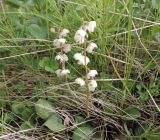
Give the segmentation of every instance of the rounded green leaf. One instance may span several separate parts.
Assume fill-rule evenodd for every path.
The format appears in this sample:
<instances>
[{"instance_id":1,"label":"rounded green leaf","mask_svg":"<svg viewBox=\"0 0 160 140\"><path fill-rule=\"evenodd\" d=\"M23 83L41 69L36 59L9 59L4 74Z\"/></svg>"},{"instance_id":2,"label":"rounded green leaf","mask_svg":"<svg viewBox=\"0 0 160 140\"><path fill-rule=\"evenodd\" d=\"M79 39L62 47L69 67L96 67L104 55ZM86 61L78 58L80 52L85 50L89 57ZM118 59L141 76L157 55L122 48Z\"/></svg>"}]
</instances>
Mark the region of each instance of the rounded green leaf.
<instances>
[{"instance_id":1,"label":"rounded green leaf","mask_svg":"<svg viewBox=\"0 0 160 140\"><path fill-rule=\"evenodd\" d=\"M31 24L28 28L29 31L32 36L37 39L42 39L46 37L47 35L46 29L43 27L38 26L40 25L35 24Z\"/></svg>"},{"instance_id":2,"label":"rounded green leaf","mask_svg":"<svg viewBox=\"0 0 160 140\"><path fill-rule=\"evenodd\" d=\"M42 99L40 99L36 102L36 106L35 107L37 115L43 119L47 119L52 113L51 109L52 111L52 106L50 102L46 100Z\"/></svg>"},{"instance_id":3,"label":"rounded green leaf","mask_svg":"<svg viewBox=\"0 0 160 140\"><path fill-rule=\"evenodd\" d=\"M86 126L81 126L75 129L75 131L74 131L72 139L74 140L87 139L88 139L92 136L93 132L93 128L88 125L84 125Z\"/></svg>"},{"instance_id":4,"label":"rounded green leaf","mask_svg":"<svg viewBox=\"0 0 160 140\"><path fill-rule=\"evenodd\" d=\"M75 116L75 122L77 123L81 123L85 121L85 119L81 116Z\"/></svg>"},{"instance_id":5,"label":"rounded green leaf","mask_svg":"<svg viewBox=\"0 0 160 140\"><path fill-rule=\"evenodd\" d=\"M26 121L22 123L20 127L21 130L29 129L34 127L31 123L31 122Z\"/></svg>"},{"instance_id":6,"label":"rounded green leaf","mask_svg":"<svg viewBox=\"0 0 160 140\"><path fill-rule=\"evenodd\" d=\"M127 120L134 120L140 117L141 115L140 111L135 107L131 106L129 107L128 107L123 111L125 111L125 115L124 115Z\"/></svg>"},{"instance_id":7,"label":"rounded green leaf","mask_svg":"<svg viewBox=\"0 0 160 140\"><path fill-rule=\"evenodd\" d=\"M52 67L46 66L45 65L45 70L49 72L54 73L55 71Z\"/></svg>"},{"instance_id":8,"label":"rounded green leaf","mask_svg":"<svg viewBox=\"0 0 160 140\"><path fill-rule=\"evenodd\" d=\"M16 114L21 115L21 114L25 109L26 108L24 104L22 103L16 103L18 102L14 103L11 107L12 111Z\"/></svg>"},{"instance_id":9,"label":"rounded green leaf","mask_svg":"<svg viewBox=\"0 0 160 140\"><path fill-rule=\"evenodd\" d=\"M137 126L136 125L134 132L136 136L140 136L144 134L149 128L149 125L145 123L142 124Z\"/></svg>"},{"instance_id":10,"label":"rounded green leaf","mask_svg":"<svg viewBox=\"0 0 160 140\"><path fill-rule=\"evenodd\" d=\"M63 123L62 119L61 118L58 114L54 114L50 116L44 124L44 125L50 129L51 130L55 132L64 131L62 130L66 129L66 127Z\"/></svg>"},{"instance_id":11,"label":"rounded green leaf","mask_svg":"<svg viewBox=\"0 0 160 140\"><path fill-rule=\"evenodd\" d=\"M48 57L44 57L42 58L44 59L40 60L39 65L42 67L48 66L49 64L49 58Z\"/></svg>"},{"instance_id":12,"label":"rounded green leaf","mask_svg":"<svg viewBox=\"0 0 160 140\"><path fill-rule=\"evenodd\" d=\"M46 71L53 73L56 71L54 70L57 70L59 66L57 62L53 59L48 57L44 57L41 61L40 59L39 65L44 68L45 68Z\"/></svg>"}]
</instances>

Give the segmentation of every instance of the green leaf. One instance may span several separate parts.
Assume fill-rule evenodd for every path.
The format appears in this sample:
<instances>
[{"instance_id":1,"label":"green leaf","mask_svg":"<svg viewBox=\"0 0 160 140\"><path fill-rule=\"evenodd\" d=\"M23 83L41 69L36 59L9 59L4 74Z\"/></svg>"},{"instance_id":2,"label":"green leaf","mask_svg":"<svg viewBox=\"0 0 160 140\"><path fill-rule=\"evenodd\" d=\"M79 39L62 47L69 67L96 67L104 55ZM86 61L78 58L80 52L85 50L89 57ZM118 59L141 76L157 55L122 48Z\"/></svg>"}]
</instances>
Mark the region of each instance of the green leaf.
<instances>
[{"instance_id":1,"label":"green leaf","mask_svg":"<svg viewBox=\"0 0 160 140\"><path fill-rule=\"evenodd\" d=\"M53 59L48 58L50 57L45 57L41 60L40 60L39 64L40 66L45 68L45 70L49 72L54 73L56 69L57 71L58 67L58 63Z\"/></svg>"},{"instance_id":2,"label":"green leaf","mask_svg":"<svg viewBox=\"0 0 160 140\"><path fill-rule=\"evenodd\" d=\"M140 136L146 132L149 128L149 125L145 123L142 124L137 126L136 125L134 132L136 136Z\"/></svg>"},{"instance_id":3,"label":"green leaf","mask_svg":"<svg viewBox=\"0 0 160 140\"><path fill-rule=\"evenodd\" d=\"M49 72L54 73L55 71L52 67L48 66L45 66L45 70Z\"/></svg>"},{"instance_id":4,"label":"green leaf","mask_svg":"<svg viewBox=\"0 0 160 140\"><path fill-rule=\"evenodd\" d=\"M46 37L47 36L47 32L45 28L43 27L38 26L40 25L35 24L31 24L28 28L29 31L32 36L37 39L42 39Z\"/></svg>"},{"instance_id":5,"label":"green leaf","mask_svg":"<svg viewBox=\"0 0 160 140\"><path fill-rule=\"evenodd\" d=\"M53 108L50 102L46 100L42 99L40 99L36 102L36 106L35 107L37 115L43 119L45 119L45 120L52 114L51 109Z\"/></svg>"},{"instance_id":6,"label":"green leaf","mask_svg":"<svg viewBox=\"0 0 160 140\"><path fill-rule=\"evenodd\" d=\"M24 120L28 120L32 114L33 113L31 108L27 108L27 107L22 111L21 115Z\"/></svg>"},{"instance_id":7,"label":"green leaf","mask_svg":"<svg viewBox=\"0 0 160 140\"><path fill-rule=\"evenodd\" d=\"M16 114L21 115L21 114L25 109L25 105L22 103L16 103L18 102L14 103L11 107L12 111Z\"/></svg>"},{"instance_id":8,"label":"green leaf","mask_svg":"<svg viewBox=\"0 0 160 140\"><path fill-rule=\"evenodd\" d=\"M21 131L22 130L33 128L32 124L30 122L26 121L22 123L20 127Z\"/></svg>"},{"instance_id":9,"label":"green leaf","mask_svg":"<svg viewBox=\"0 0 160 140\"><path fill-rule=\"evenodd\" d=\"M25 120L28 120L32 114L33 112L32 113L32 108L28 108L24 103L14 103L11 107L13 112L18 115Z\"/></svg>"},{"instance_id":10,"label":"green leaf","mask_svg":"<svg viewBox=\"0 0 160 140\"><path fill-rule=\"evenodd\" d=\"M81 116L75 116L75 122L78 123L85 122L85 119Z\"/></svg>"},{"instance_id":11,"label":"green leaf","mask_svg":"<svg viewBox=\"0 0 160 140\"><path fill-rule=\"evenodd\" d=\"M50 116L44 124L44 125L50 129L51 130L55 132L64 131L62 130L66 129L66 127L63 123L61 118L58 114L54 114Z\"/></svg>"},{"instance_id":12,"label":"green leaf","mask_svg":"<svg viewBox=\"0 0 160 140\"><path fill-rule=\"evenodd\" d=\"M44 59L40 60L39 65L42 67L48 66L49 64L49 57L44 57L42 58Z\"/></svg>"},{"instance_id":13,"label":"green leaf","mask_svg":"<svg viewBox=\"0 0 160 140\"><path fill-rule=\"evenodd\" d=\"M124 111L125 111L125 115L123 116L128 117L124 119L130 120L134 120L140 117L141 115L140 111L136 108L132 106L127 107Z\"/></svg>"},{"instance_id":14,"label":"green leaf","mask_svg":"<svg viewBox=\"0 0 160 140\"><path fill-rule=\"evenodd\" d=\"M82 125L84 126L81 126L75 129L75 131L74 131L72 139L74 140L78 140L83 139L84 140L88 139L92 136L93 132L93 128L91 126L87 125Z\"/></svg>"},{"instance_id":15,"label":"green leaf","mask_svg":"<svg viewBox=\"0 0 160 140\"><path fill-rule=\"evenodd\" d=\"M143 103L149 99L149 94L146 92L138 92L139 94L139 98L142 103Z\"/></svg>"},{"instance_id":16,"label":"green leaf","mask_svg":"<svg viewBox=\"0 0 160 140\"><path fill-rule=\"evenodd\" d=\"M47 67L51 68L46 70L49 70L51 70L48 72L55 72L58 68L59 67L58 63L53 60L50 60L50 62L49 66L47 66L44 68L47 69L45 68Z\"/></svg>"}]
</instances>

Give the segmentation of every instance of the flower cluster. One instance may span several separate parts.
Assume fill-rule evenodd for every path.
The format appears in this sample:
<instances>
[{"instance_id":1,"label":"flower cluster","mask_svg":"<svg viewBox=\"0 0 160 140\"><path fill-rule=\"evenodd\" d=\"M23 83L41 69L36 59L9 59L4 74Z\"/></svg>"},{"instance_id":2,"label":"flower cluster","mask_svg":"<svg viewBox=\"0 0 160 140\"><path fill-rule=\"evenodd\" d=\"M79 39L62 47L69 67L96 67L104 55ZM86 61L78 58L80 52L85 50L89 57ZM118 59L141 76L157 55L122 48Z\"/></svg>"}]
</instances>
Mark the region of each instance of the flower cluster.
<instances>
[{"instance_id":1,"label":"flower cluster","mask_svg":"<svg viewBox=\"0 0 160 140\"><path fill-rule=\"evenodd\" d=\"M94 49L99 47L94 43L92 42L87 45L89 46L86 46L86 40L88 36L88 33L90 33L94 32L96 26L96 22L95 21L92 21L88 22L84 25L79 28L75 34L74 38L75 42L80 44L84 44L84 48L85 47L82 53L77 53L74 55L74 59L76 60L79 65L81 65L85 66L86 71L85 80L82 78L78 78L74 81L81 86L87 85L89 90L89 91L94 92L97 87L97 83L94 79L95 76L99 74L98 73L96 70L89 70L89 68L87 66L90 61L90 59L86 56L86 52L89 53L93 54Z\"/></svg>"},{"instance_id":2,"label":"flower cluster","mask_svg":"<svg viewBox=\"0 0 160 140\"><path fill-rule=\"evenodd\" d=\"M88 36L87 32L91 33L94 32L96 26L96 22L95 21L91 21L87 23L79 28L75 34L74 39L77 43L82 44L85 42L85 37L89 37Z\"/></svg>"},{"instance_id":3,"label":"flower cluster","mask_svg":"<svg viewBox=\"0 0 160 140\"><path fill-rule=\"evenodd\" d=\"M53 45L59 49L61 51L55 56L55 60L57 60L61 65L61 69L56 70L55 72L58 77L60 76L64 76L70 73L70 70L66 69L65 68L65 62L69 61L68 60L68 56L66 54L71 51L71 45L69 44L67 44L67 42L65 38L69 33L69 30L67 29L63 29L59 34L59 38L54 40L53 43ZM51 31L54 32L54 28L51 28Z\"/></svg>"}]
</instances>

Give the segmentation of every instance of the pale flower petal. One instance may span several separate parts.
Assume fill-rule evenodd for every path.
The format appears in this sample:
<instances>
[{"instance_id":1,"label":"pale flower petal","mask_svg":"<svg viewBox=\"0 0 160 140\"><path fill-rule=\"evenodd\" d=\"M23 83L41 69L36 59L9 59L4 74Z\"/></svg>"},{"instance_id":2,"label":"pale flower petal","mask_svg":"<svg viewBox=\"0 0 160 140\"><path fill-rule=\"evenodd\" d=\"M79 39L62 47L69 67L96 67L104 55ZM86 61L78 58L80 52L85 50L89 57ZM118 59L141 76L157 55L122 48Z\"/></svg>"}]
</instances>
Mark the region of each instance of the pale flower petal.
<instances>
[{"instance_id":1,"label":"pale flower petal","mask_svg":"<svg viewBox=\"0 0 160 140\"><path fill-rule=\"evenodd\" d=\"M61 70L63 69L59 69L55 71L55 72L58 77L66 75L70 73L71 72L67 69L65 69Z\"/></svg>"},{"instance_id":2,"label":"pale flower petal","mask_svg":"<svg viewBox=\"0 0 160 140\"><path fill-rule=\"evenodd\" d=\"M94 31L96 27L96 21L92 21L88 22L83 28L85 28L83 29L89 32L90 33L94 32Z\"/></svg>"},{"instance_id":3,"label":"pale flower petal","mask_svg":"<svg viewBox=\"0 0 160 140\"><path fill-rule=\"evenodd\" d=\"M59 69L55 71L55 72L58 77L61 76L61 71L63 70Z\"/></svg>"},{"instance_id":4,"label":"pale flower petal","mask_svg":"<svg viewBox=\"0 0 160 140\"><path fill-rule=\"evenodd\" d=\"M63 76L69 74L71 72L67 69L65 69L61 71L61 75Z\"/></svg>"},{"instance_id":5,"label":"pale flower petal","mask_svg":"<svg viewBox=\"0 0 160 140\"><path fill-rule=\"evenodd\" d=\"M56 29L54 28L50 28L50 31L53 33L57 32L56 31Z\"/></svg>"},{"instance_id":6,"label":"pale flower petal","mask_svg":"<svg viewBox=\"0 0 160 140\"><path fill-rule=\"evenodd\" d=\"M57 60L61 62L66 61L68 61L68 56L65 54L60 55L62 54L58 54L55 58L55 60Z\"/></svg>"},{"instance_id":7,"label":"pale flower petal","mask_svg":"<svg viewBox=\"0 0 160 140\"><path fill-rule=\"evenodd\" d=\"M81 53L77 53L74 55L74 59L77 60L81 59L83 56Z\"/></svg>"},{"instance_id":8,"label":"pale flower petal","mask_svg":"<svg viewBox=\"0 0 160 140\"><path fill-rule=\"evenodd\" d=\"M98 76L98 74L97 70L90 70L88 74L87 75L88 80L89 79L94 78L97 74Z\"/></svg>"},{"instance_id":9,"label":"pale flower petal","mask_svg":"<svg viewBox=\"0 0 160 140\"><path fill-rule=\"evenodd\" d=\"M66 37L70 31L68 29L64 29L60 32L59 37L61 38Z\"/></svg>"},{"instance_id":10,"label":"pale flower petal","mask_svg":"<svg viewBox=\"0 0 160 140\"><path fill-rule=\"evenodd\" d=\"M91 42L93 43L90 43L86 49L86 50L88 53L92 53L95 48L99 48L98 47L95 43Z\"/></svg>"},{"instance_id":11,"label":"pale flower petal","mask_svg":"<svg viewBox=\"0 0 160 140\"><path fill-rule=\"evenodd\" d=\"M87 65L90 61L88 57L87 56L85 57L84 55L83 59L79 60L79 63L83 65Z\"/></svg>"},{"instance_id":12,"label":"pale flower petal","mask_svg":"<svg viewBox=\"0 0 160 140\"><path fill-rule=\"evenodd\" d=\"M63 48L63 51L66 53L70 52L72 47L70 44L65 44Z\"/></svg>"},{"instance_id":13,"label":"pale flower petal","mask_svg":"<svg viewBox=\"0 0 160 140\"><path fill-rule=\"evenodd\" d=\"M90 80L88 86L89 86L89 90L92 92L94 92L97 87L98 86L96 81L94 80Z\"/></svg>"},{"instance_id":14,"label":"pale flower petal","mask_svg":"<svg viewBox=\"0 0 160 140\"><path fill-rule=\"evenodd\" d=\"M85 38L87 35L86 31L85 31L81 29L77 30L77 32L75 34L74 38L75 42L82 44L85 42Z\"/></svg>"},{"instance_id":15,"label":"pale flower petal","mask_svg":"<svg viewBox=\"0 0 160 140\"><path fill-rule=\"evenodd\" d=\"M58 48L60 48L64 46L66 42L66 39L62 38L58 39L56 39L53 41L53 45L57 47Z\"/></svg>"},{"instance_id":16,"label":"pale flower petal","mask_svg":"<svg viewBox=\"0 0 160 140\"><path fill-rule=\"evenodd\" d=\"M74 81L81 86L84 86L85 85L85 81L81 78L78 78Z\"/></svg>"},{"instance_id":17,"label":"pale flower petal","mask_svg":"<svg viewBox=\"0 0 160 140\"><path fill-rule=\"evenodd\" d=\"M83 65L87 65L90 61L88 57L86 55L86 57L80 53L76 53L74 56L74 59L78 61L78 64Z\"/></svg>"}]
</instances>

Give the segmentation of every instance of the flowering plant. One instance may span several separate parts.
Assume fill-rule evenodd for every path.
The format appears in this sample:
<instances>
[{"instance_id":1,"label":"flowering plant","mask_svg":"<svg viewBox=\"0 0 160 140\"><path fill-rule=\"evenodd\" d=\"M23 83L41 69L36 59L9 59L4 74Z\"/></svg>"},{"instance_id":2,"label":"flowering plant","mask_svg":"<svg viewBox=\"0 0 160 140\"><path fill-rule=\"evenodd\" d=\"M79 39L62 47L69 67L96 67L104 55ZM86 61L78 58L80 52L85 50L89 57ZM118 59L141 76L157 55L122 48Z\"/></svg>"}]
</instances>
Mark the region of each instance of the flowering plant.
<instances>
[{"instance_id":1,"label":"flowering plant","mask_svg":"<svg viewBox=\"0 0 160 140\"><path fill-rule=\"evenodd\" d=\"M85 70L85 74L84 78L78 78L74 81L81 86L86 86L87 92L86 90L87 97L86 101L87 111L88 116L89 114L89 105L91 97L91 92L94 92L97 87L97 83L94 79L95 76L99 74L98 73L96 70L90 70L87 65L90 61L91 60L87 57L87 53L89 53L93 54L93 50L99 47L94 43L92 42L87 45L87 41L88 33L90 33L94 32L96 26L96 22L95 21L92 21L88 22L84 25L80 27L75 34L74 38L75 42L80 43L78 44L83 45L83 49L81 53L76 53L74 56L74 58L77 62L77 64L82 65L84 66Z\"/></svg>"},{"instance_id":2,"label":"flowering plant","mask_svg":"<svg viewBox=\"0 0 160 140\"><path fill-rule=\"evenodd\" d=\"M69 32L69 30L67 29L63 29L59 34L59 39L55 39L53 42L53 45L57 47L60 51L55 57L55 60L59 61L59 62L61 66L61 68L55 71L55 72L58 77L61 76L65 76L70 73L70 70L65 68L65 62L69 61L68 60L68 56L66 54L71 51L71 45L69 44L67 44L67 42L65 38L68 34ZM55 31L53 29L53 27L51 31Z\"/></svg>"},{"instance_id":3,"label":"flowering plant","mask_svg":"<svg viewBox=\"0 0 160 140\"><path fill-rule=\"evenodd\" d=\"M91 92L94 92L98 86L96 80L94 80L94 77L99 74L98 73L97 70L90 70L88 66L89 62L90 64L90 60L87 56L87 53L93 54L94 49L98 48L98 46L94 43L92 42L88 43L87 38L88 38L88 34L94 32L94 31L96 27L96 22L94 21L90 21L85 24L78 29L75 34L74 37L75 42L82 46L83 49L82 52L75 53L73 57L76 60L78 65L82 65L84 67L85 71L84 77L79 78L75 79L75 83L81 86L82 87L86 86L86 94L87 96L86 101L87 109L87 113L89 116L89 110L88 112L91 96ZM59 34L59 39L55 39L53 42L53 45L57 47L60 51L56 56L55 59L61 64L61 68L55 71L55 72L57 75L58 76L65 76L70 73L70 70L66 69L65 66L65 62L67 62L69 60L67 54L67 53L71 51L71 47L72 48L70 44L67 44L67 42L65 38L68 35L69 31L68 29L63 29ZM53 29L50 31L54 31Z\"/></svg>"}]
</instances>

